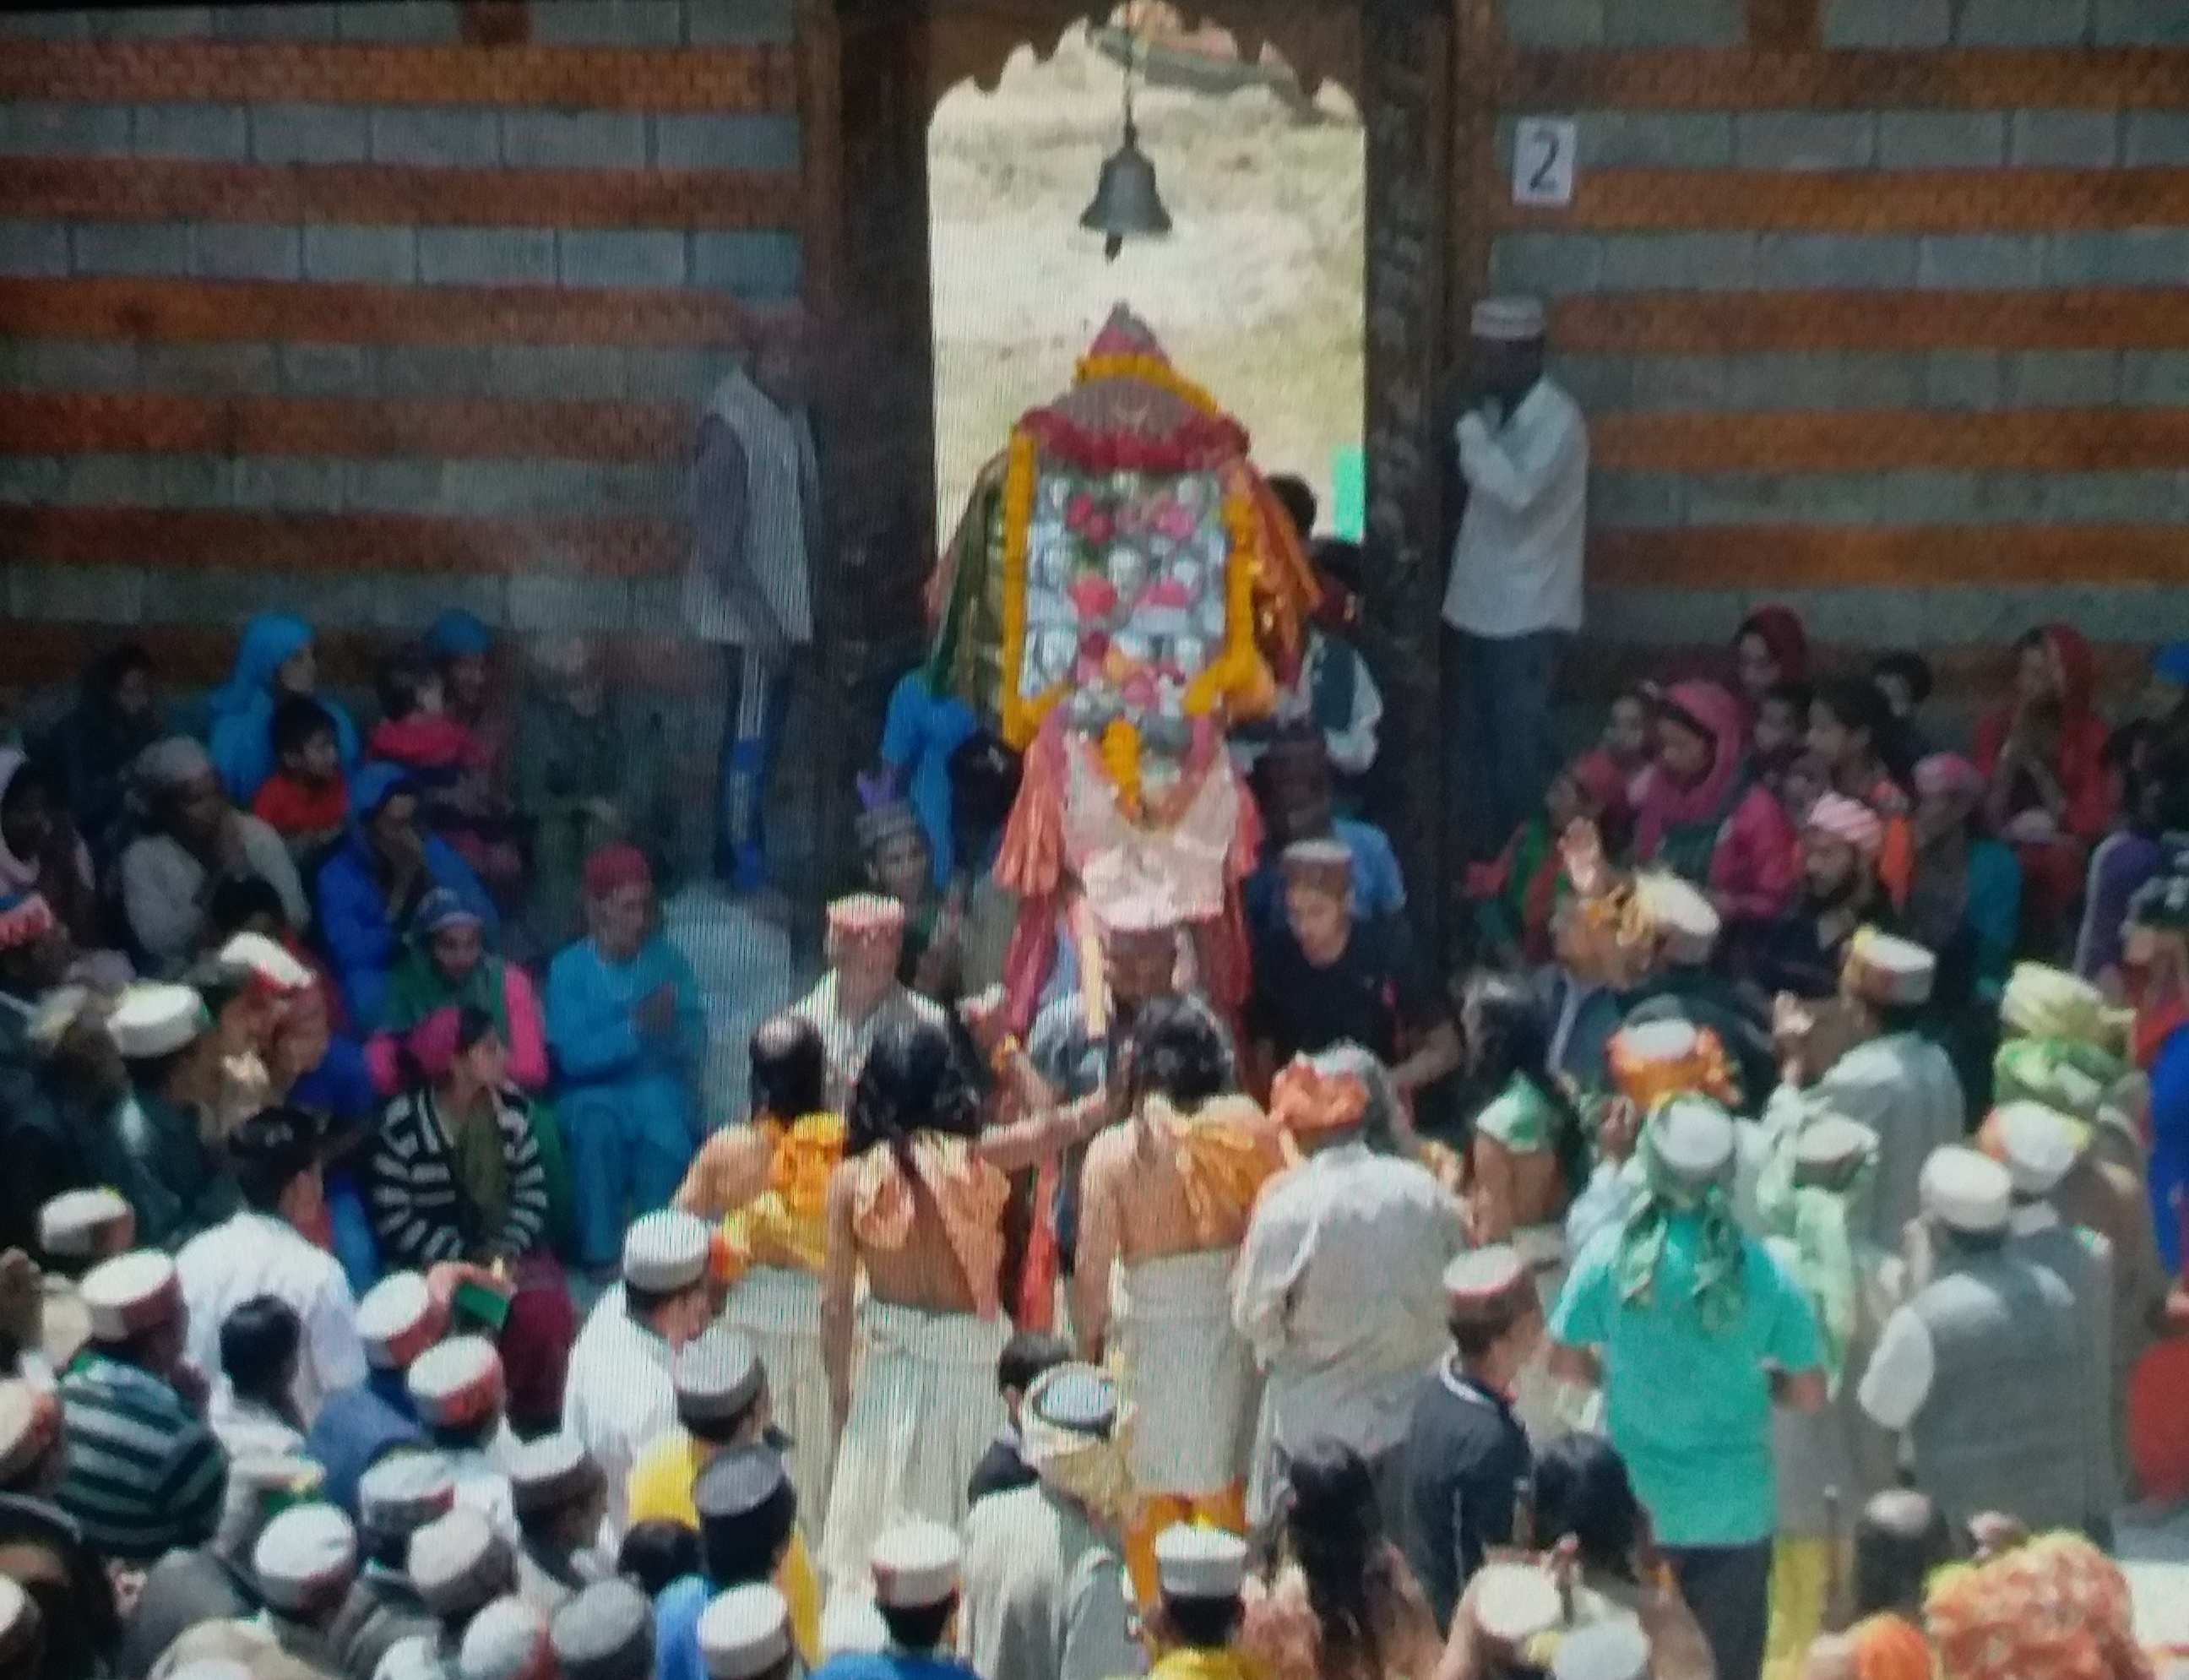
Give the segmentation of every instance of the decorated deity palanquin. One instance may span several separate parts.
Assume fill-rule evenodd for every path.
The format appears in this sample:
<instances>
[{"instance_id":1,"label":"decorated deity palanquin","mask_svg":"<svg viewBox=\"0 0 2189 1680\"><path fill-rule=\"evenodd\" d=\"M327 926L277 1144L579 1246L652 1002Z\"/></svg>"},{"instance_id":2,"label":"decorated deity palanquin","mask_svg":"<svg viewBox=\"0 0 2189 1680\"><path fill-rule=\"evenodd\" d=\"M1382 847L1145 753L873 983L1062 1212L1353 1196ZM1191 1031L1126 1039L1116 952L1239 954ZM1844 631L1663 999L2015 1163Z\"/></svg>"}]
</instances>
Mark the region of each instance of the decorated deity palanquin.
<instances>
[{"instance_id":1,"label":"decorated deity palanquin","mask_svg":"<svg viewBox=\"0 0 2189 1680\"><path fill-rule=\"evenodd\" d=\"M1024 997L1052 918L1089 901L1107 925L1210 927L1233 919L1235 887L1254 864L1260 827L1224 747L1230 727L1264 716L1296 668L1313 583L1295 532L1249 460L1246 431L1171 365L1146 327L1121 308L1098 336L1063 397L1021 417L1003 452L985 468L936 576L938 626L930 682L966 700L1026 757L1027 774L997 872L1027 905L1024 962L1014 963L1014 997ZM1243 964L1242 949L1208 958L1219 972Z\"/></svg>"}]
</instances>

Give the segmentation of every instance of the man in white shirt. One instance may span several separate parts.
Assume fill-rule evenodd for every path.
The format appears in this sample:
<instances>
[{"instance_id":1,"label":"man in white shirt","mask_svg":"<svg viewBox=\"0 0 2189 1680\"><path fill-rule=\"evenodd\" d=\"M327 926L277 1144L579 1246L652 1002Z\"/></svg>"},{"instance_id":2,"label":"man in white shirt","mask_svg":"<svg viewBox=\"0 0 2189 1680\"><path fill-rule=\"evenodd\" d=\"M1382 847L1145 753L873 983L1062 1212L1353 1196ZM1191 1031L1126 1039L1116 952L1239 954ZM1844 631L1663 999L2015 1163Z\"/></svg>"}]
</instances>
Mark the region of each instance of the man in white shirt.
<instances>
[{"instance_id":1,"label":"man in white shirt","mask_svg":"<svg viewBox=\"0 0 2189 1680\"><path fill-rule=\"evenodd\" d=\"M573 1345L565 1384L563 1428L585 1448L607 1476L610 1522L619 1537L624 1530L630 1473L645 1448L679 1424L672 1367L676 1350L703 1332L715 1317L719 1301L710 1269L712 1233L707 1224L688 1213L666 1209L642 1216L626 1232L622 1257L623 1281L602 1297Z\"/></svg>"},{"instance_id":2,"label":"man in white shirt","mask_svg":"<svg viewBox=\"0 0 2189 1680\"><path fill-rule=\"evenodd\" d=\"M230 1137L226 1151L246 1207L243 1211L189 1241L177 1256L176 1269L189 1314L188 1357L209 1377L221 1372L221 1327L233 1309L256 1298L270 1295L291 1306L302 1323L302 1343L293 1394L298 1418L308 1428L326 1395L363 1383L368 1373L350 1287L336 1259L298 1234L297 1225L315 1214L324 1198L316 1125L308 1116L279 1108L266 1110L243 1123Z\"/></svg>"},{"instance_id":3,"label":"man in white shirt","mask_svg":"<svg viewBox=\"0 0 2189 1680\"><path fill-rule=\"evenodd\" d=\"M1404 1449L1418 1390L1447 1346L1443 1272L1468 1242L1463 1208L1428 1171L1400 1152L1406 1128L1397 1099L1381 1066L1358 1045L1342 1044L1286 1071L1271 1096L1271 1116L1288 1128L1309 1158L1268 1182L1257 1203L1234 1271L1232 1319L1266 1374L1247 1493L1249 1521L1268 1519L1284 1458L1317 1436L1330 1435L1360 1453L1374 1475L1389 1532L1406 1532Z\"/></svg>"},{"instance_id":4,"label":"man in white shirt","mask_svg":"<svg viewBox=\"0 0 2189 1680\"><path fill-rule=\"evenodd\" d=\"M1456 426L1456 441L1466 495L1442 618L1460 636L1464 662L1454 745L1470 768L1469 798L1482 828L1477 838L1487 856L1541 800L1549 772L1548 702L1558 640L1581 629L1588 448L1583 417L1575 400L1543 373L1545 312L1533 298L1484 299L1473 312L1473 399Z\"/></svg>"}]
</instances>

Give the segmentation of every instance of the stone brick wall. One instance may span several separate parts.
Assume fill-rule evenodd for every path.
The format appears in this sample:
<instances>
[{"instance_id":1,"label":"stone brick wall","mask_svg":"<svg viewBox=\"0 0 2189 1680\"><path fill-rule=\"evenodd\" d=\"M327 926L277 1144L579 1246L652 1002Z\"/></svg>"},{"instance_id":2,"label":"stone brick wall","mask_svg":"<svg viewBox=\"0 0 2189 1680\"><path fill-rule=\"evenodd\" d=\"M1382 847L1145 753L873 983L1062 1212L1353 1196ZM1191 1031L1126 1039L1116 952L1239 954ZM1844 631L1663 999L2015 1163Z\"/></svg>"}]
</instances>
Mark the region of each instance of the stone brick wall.
<instances>
[{"instance_id":1,"label":"stone brick wall","mask_svg":"<svg viewBox=\"0 0 2189 1680\"><path fill-rule=\"evenodd\" d=\"M1550 297L1557 367L1592 417L1592 636L1660 659L1668 648L1717 643L1767 599L1796 606L1824 642L1937 647L1949 670L1986 681L1997 662L1983 652L2053 616L2079 623L2124 676L2141 646L2189 630L2189 6L2178 0L1499 0L1501 128L1473 176L1495 212L1489 280ZM1578 119L1580 179L1570 209L1520 212L1509 202L1511 124L1523 113Z\"/></svg>"},{"instance_id":2,"label":"stone brick wall","mask_svg":"<svg viewBox=\"0 0 2189 1680\"><path fill-rule=\"evenodd\" d=\"M693 408L738 343L779 322L801 290L801 151L792 0L559 0L529 5L393 2L20 12L0 14L0 614L10 682L53 682L123 631L143 635L184 684L217 676L248 612L286 606L321 626L338 676L359 677L376 649L455 603L512 631L580 630L610 635L652 681L698 684L708 673L676 640L676 580L686 552L682 467Z\"/></svg>"}]
</instances>

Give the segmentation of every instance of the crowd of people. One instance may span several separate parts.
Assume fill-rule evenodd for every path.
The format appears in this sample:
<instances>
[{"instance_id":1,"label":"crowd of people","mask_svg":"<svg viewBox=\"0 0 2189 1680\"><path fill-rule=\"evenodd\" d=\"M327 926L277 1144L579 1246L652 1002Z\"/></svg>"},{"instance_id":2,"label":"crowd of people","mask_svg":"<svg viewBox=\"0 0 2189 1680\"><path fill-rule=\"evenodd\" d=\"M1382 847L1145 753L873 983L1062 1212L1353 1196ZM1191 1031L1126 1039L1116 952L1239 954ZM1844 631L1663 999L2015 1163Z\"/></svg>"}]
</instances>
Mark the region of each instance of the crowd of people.
<instances>
[{"instance_id":1,"label":"crowd of people","mask_svg":"<svg viewBox=\"0 0 2189 1680\"><path fill-rule=\"evenodd\" d=\"M529 649L521 684L481 623L453 612L382 670L370 728L319 685L309 626L259 618L195 733L171 727L141 650L102 659L65 719L0 761L0 1680L1710 1680L2152 1675L2108 1547L2124 1502L2188 1496L2189 647L2161 652L2141 715L2110 730L2093 710L2090 653L2065 625L2024 638L2011 690L1954 751L1914 653L1824 674L1789 610L1753 614L1719 665L1621 694L1591 749L1547 774L1542 682L1574 597L1515 578L1580 540L1580 416L1542 375L1540 311L1502 301L1479 318L1486 382L1456 439L1471 496L1446 610L1466 644L1493 855L1463 868L1468 963L1451 975L1419 947L1378 801L1379 690L1356 636L1361 552L1313 542L1321 596L1295 678L1233 743L1263 851L1235 902L1252 976L1215 973L1219 943L1149 895L1084 893L1043 934L1041 1003L1020 1037L998 1000L1025 959L1025 918L997 874L1024 766L964 704L908 674L858 789L863 880L831 905L820 982L750 1036L748 1119L709 1129L704 999L659 908L679 859L659 727L581 641ZM766 893L765 812L790 648L812 636L801 511L816 492L810 439L760 384L737 381L702 428L699 561L731 674L716 872L740 895ZM1276 483L1304 539L1317 522L1305 485Z\"/></svg>"}]
</instances>

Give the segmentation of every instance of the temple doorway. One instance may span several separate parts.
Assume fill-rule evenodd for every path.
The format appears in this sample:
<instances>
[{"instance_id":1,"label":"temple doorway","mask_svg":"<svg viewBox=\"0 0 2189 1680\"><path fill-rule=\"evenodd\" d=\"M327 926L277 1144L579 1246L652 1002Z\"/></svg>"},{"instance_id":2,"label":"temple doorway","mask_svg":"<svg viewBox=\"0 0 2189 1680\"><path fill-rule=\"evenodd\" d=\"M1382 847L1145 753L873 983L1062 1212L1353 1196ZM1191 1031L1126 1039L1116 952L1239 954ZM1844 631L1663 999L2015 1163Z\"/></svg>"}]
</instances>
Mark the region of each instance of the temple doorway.
<instances>
[{"instance_id":1,"label":"temple doorway","mask_svg":"<svg viewBox=\"0 0 2189 1680\"><path fill-rule=\"evenodd\" d=\"M1360 535L1363 387L1365 167L1362 127L1352 98L1332 81L1309 93L1273 48L1242 54L1234 35L1218 26L1187 27L1168 5L1143 3L1101 24L1074 23L1044 57L1021 45L988 90L962 79L937 102L927 139L937 533L947 535L957 522L975 475L1023 411L1058 394L1113 304L1126 302L1154 329L1176 365L1246 425L1264 472L1298 474L1317 492L1323 529ZM1126 57L1134 60L1134 116L1175 227L1166 238L1129 241L1106 263L1101 236L1078 226L1106 156L1119 144Z\"/></svg>"}]
</instances>

